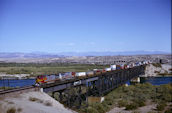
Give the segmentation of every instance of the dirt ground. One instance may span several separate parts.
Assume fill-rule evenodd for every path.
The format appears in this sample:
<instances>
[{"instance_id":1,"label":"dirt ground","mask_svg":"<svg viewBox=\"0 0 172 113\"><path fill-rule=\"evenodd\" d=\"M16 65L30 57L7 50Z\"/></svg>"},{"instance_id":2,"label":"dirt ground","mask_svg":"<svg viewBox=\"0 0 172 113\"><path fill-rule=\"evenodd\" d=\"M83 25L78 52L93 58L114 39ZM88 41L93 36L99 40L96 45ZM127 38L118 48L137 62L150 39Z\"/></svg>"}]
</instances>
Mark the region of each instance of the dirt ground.
<instances>
[{"instance_id":1,"label":"dirt ground","mask_svg":"<svg viewBox=\"0 0 172 113\"><path fill-rule=\"evenodd\" d=\"M116 107L114 108L108 112L106 113L135 113L133 112L138 113L147 113L152 111L155 112L154 109L155 111L156 105L154 104L150 105L149 105L141 107L135 110L129 110L131 111L125 110L125 107L120 107L122 108Z\"/></svg>"},{"instance_id":2,"label":"dirt ground","mask_svg":"<svg viewBox=\"0 0 172 113\"><path fill-rule=\"evenodd\" d=\"M0 101L0 113L6 113L10 108L14 108L16 109L16 113L75 113L75 112L66 108L61 104L45 93L38 91L33 91L35 92L23 93L19 95L16 95L9 97L2 98Z\"/></svg>"}]
</instances>

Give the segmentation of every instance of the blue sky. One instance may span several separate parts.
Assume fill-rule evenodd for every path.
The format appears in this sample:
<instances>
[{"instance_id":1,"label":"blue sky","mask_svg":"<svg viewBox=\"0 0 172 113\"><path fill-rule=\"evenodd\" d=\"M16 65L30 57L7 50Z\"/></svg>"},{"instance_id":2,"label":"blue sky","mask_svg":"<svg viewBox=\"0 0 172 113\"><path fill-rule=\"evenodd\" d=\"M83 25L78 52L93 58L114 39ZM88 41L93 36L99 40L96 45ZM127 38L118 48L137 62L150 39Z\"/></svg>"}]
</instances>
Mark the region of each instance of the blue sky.
<instances>
[{"instance_id":1,"label":"blue sky","mask_svg":"<svg viewBox=\"0 0 172 113\"><path fill-rule=\"evenodd\" d=\"M0 52L32 52L37 51L53 53L64 52L74 52L103 51L135 51L139 50L154 51L154 50L159 51L171 52L171 0L0 0Z\"/></svg>"}]
</instances>

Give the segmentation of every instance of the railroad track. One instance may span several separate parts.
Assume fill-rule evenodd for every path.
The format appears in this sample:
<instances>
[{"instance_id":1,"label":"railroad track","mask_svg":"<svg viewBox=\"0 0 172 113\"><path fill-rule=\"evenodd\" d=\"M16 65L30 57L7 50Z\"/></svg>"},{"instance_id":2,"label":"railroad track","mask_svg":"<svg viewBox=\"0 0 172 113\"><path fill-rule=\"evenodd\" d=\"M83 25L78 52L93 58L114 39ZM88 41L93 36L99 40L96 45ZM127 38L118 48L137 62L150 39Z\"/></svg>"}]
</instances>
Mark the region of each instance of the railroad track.
<instances>
[{"instance_id":1,"label":"railroad track","mask_svg":"<svg viewBox=\"0 0 172 113\"><path fill-rule=\"evenodd\" d=\"M1 95L9 93L20 91L33 88L36 86L25 86L23 87L17 88L5 90L1 90L0 92L0 96Z\"/></svg>"}]
</instances>

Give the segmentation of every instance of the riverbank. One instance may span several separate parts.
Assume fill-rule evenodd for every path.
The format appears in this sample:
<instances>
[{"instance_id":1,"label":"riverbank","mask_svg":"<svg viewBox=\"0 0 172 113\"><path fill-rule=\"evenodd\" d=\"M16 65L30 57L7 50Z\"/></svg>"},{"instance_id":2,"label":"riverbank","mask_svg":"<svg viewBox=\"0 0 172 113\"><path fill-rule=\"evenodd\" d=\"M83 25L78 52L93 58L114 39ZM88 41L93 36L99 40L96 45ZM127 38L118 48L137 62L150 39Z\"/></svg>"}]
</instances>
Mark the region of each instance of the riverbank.
<instances>
[{"instance_id":1,"label":"riverbank","mask_svg":"<svg viewBox=\"0 0 172 113\"><path fill-rule=\"evenodd\" d=\"M57 73L55 74L66 72L84 72L90 70L97 69L101 69L107 67L109 67L109 65L105 65L89 64L81 64L57 63L37 63L16 63L0 63L0 77L3 76L11 76L11 75L19 77L37 77L35 76L39 75L43 75ZM22 76L21 75L21 74L25 74ZM19 75L21 76L18 76Z\"/></svg>"},{"instance_id":2,"label":"riverbank","mask_svg":"<svg viewBox=\"0 0 172 113\"><path fill-rule=\"evenodd\" d=\"M1 71L0 76L0 80L5 79L34 79L36 77L33 77L29 74L10 74L2 73Z\"/></svg>"}]
</instances>

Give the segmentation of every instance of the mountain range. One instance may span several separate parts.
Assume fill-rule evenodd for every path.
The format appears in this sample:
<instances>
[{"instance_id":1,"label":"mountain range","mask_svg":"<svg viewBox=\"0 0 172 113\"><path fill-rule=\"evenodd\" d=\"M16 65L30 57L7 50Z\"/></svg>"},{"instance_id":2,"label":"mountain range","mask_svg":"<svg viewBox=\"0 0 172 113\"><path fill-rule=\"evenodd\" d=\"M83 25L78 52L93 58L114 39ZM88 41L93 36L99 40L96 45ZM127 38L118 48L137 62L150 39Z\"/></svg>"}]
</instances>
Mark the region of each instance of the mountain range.
<instances>
[{"instance_id":1,"label":"mountain range","mask_svg":"<svg viewBox=\"0 0 172 113\"><path fill-rule=\"evenodd\" d=\"M0 52L0 58L55 58L59 57L74 56L109 56L124 55L145 55L160 54L169 54L171 53L160 51L130 51L116 52L112 52L109 51L105 52L67 52L55 53L51 53L37 52L27 53L15 52L11 53L7 52Z\"/></svg>"}]
</instances>

